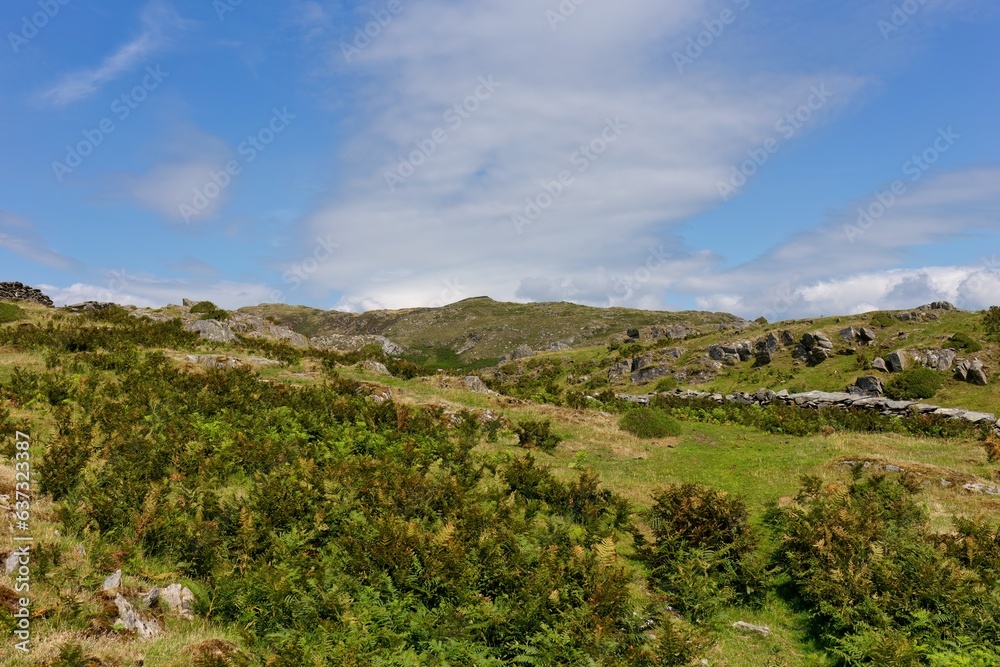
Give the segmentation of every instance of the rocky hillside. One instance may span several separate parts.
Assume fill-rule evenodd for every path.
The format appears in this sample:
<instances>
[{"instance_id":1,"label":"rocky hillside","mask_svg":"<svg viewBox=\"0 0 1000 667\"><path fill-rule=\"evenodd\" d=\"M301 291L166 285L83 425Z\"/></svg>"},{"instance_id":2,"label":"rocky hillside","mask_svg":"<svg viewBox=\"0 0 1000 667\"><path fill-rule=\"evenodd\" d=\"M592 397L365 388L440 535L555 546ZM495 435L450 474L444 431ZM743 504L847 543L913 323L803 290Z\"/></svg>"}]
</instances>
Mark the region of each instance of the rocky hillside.
<instances>
[{"instance_id":1,"label":"rocky hillside","mask_svg":"<svg viewBox=\"0 0 1000 667\"><path fill-rule=\"evenodd\" d=\"M736 330L714 331L680 340L664 336L657 328L636 329L604 346L513 361L483 375L495 386L525 397L555 396L560 390L594 396L602 392L638 393L684 387L725 395L762 390L853 392L859 395L881 395L892 381L907 370L922 367L934 371L941 385L934 398L943 405L994 413L999 397L991 377L1000 369L1000 348L984 336L981 313L959 310L947 303L934 303L911 310L753 325Z\"/></svg>"},{"instance_id":2,"label":"rocky hillside","mask_svg":"<svg viewBox=\"0 0 1000 667\"><path fill-rule=\"evenodd\" d=\"M431 358L457 355L462 361L495 360L512 355L520 345L531 351L558 350L602 344L615 337L624 337L628 329L644 329L647 335L669 338L682 338L693 333L741 329L749 325L738 317L723 313L646 311L620 308L603 309L562 302L521 304L499 302L480 296L440 308L391 311L373 311L361 314L354 314L283 305L263 305L239 311L273 319L307 337L374 335L385 336L412 353L423 353Z\"/></svg>"}]
</instances>

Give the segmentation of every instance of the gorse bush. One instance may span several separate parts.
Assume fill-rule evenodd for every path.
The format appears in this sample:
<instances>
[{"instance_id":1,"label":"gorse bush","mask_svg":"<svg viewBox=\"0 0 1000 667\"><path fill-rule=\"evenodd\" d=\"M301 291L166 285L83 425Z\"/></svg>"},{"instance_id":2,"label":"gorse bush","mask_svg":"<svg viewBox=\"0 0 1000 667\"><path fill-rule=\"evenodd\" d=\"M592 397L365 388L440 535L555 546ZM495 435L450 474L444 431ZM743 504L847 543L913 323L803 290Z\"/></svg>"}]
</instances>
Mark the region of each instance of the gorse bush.
<instances>
[{"instance_id":1,"label":"gorse bush","mask_svg":"<svg viewBox=\"0 0 1000 667\"><path fill-rule=\"evenodd\" d=\"M675 377L672 376L660 379L655 386L654 391L659 392L669 392L679 387L679 383Z\"/></svg>"},{"instance_id":2,"label":"gorse bush","mask_svg":"<svg viewBox=\"0 0 1000 667\"><path fill-rule=\"evenodd\" d=\"M130 310L117 306L74 316L67 321L57 323L51 320L43 327L0 327L0 345L13 345L42 352L51 351L59 354L104 351L112 353L137 348L159 348L188 349L198 344L199 338L197 333L185 331L182 322L176 319L160 322L155 322L146 317L133 317Z\"/></svg>"},{"instance_id":3,"label":"gorse bush","mask_svg":"<svg viewBox=\"0 0 1000 667\"><path fill-rule=\"evenodd\" d=\"M220 308L210 301L203 301L196 304L189 309L192 314L199 314L203 316L202 319L211 320L224 320L230 318L230 312Z\"/></svg>"},{"instance_id":4,"label":"gorse bush","mask_svg":"<svg viewBox=\"0 0 1000 667\"><path fill-rule=\"evenodd\" d=\"M733 601L758 602L766 592L767 584L762 562L755 557L757 539L751 526L748 510L740 499L702 485L687 484L670 486L654 495L654 507L648 512L652 541L641 529L633 532L638 557L650 568L650 582L668 596L672 606L691 620L699 623L709 621L722 606Z\"/></svg>"},{"instance_id":5,"label":"gorse bush","mask_svg":"<svg viewBox=\"0 0 1000 667\"><path fill-rule=\"evenodd\" d=\"M936 652L943 661L955 642L970 641L981 647L1000 646L1000 600L996 587L997 547L990 542L996 537L981 524L960 522L957 535L943 536L932 534L926 510L912 499L919 485L904 479L877 475L866 478L856 477L851 483L825 485L817 478L806 478L794 505L776 512L776 524L783 537L778 558L803 603L809 607L818 633L824 636L845 664L919 665L927 652Z\"/></svg>"},{"instance_id":6,"label":"gorse bush","mask_svg":"<svg viewBox=\"0 0 1000 667\"><path fill-rule=\"evenodd\" d=\"M978 352L983 349L980 343L964 332L960 332L953 335L949 338L949 341L956 350L972 353Z\"/></svg>"},{"instance_id":7,"label":"gorse bush","mask_svg":"<svg viewBox=\"0 0 1000 667\"><path fill-rule=\"evenodd\" d=\"M11 303L0 302L0 324L15 322L26 319L27 315L23 309L16 305Z\"/></svg>"},{"instance_id":8,"label":"gorse bush","mask_svg":"<svg viewBox=\"0 0 1000 667\"><path fill-rule=\"evenodd\" d=\"M984 314L981 321L982 326L987 340L994 343L1000 343L1000 306L991 306Z\"/></svg>"},{"instance_id":9,"label":"gorse bush","mask_svg":"<svg viewBox=\"0 0 1000 667\"><path fill-rule=\"evenodd\" d=\"M944 378L936 371L923 367L906 370L895 376L886 384L885 392L888 397L895 400L928 399L933 397L944 384Z\"/></svg>"},{"instance_id":10,"label":"gorse bush","mask_svg":"<svg viewBox=\"0 0 1000 667\"><path fill-rule=\"evenodd\" d=\"M551 453L555 451L558 445L562 441L562 437L553 432L550 420L525 420L515 426L514 431L521 447L539 449L547 453Z\"/></svg>"},{"instance_id":11,"label":"gorse bush","mask_svg":"<svg viewBox=\"0 0 1000 667\"><path fill-rule=\"evenodd\" d=\"M876 312L872 317L869 325L881 328L887 328L893 326L895 321L891 314L884 312Z\"/></svg>"},{"instance_id":12,"label":"gorse bush","mask_svg":"<svg viewBox=\"0 0 1000 667\"><path fill-rule=\"evenodd\" d=\"M637 408L626 413L619 422L620 428L638 437L647 439L651 438L674 437L679 436L682 431L680 424L662 410L654 408Z\"/></svg>"}]
</instances>

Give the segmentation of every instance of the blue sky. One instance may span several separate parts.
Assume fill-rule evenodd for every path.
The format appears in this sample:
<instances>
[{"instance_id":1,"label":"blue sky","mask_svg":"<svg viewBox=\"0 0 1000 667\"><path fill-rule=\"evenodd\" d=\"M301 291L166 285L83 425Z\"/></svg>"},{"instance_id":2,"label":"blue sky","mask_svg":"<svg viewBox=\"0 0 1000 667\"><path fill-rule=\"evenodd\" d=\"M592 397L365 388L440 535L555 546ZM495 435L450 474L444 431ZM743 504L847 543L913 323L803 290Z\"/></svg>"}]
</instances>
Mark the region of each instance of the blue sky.
<instances>
[{"instance_id":1,"label":"blue sky","mask_svg":"<svg viewBox=\"0 0 1000 667\"><path fill-rule=\"evenodd\" d=\"M747 0L540 0L323 2L34 0L5 3L0 14L0 278L41 286L61 304L93 299L152 306L204 297L227 307L277 301L348 310L438 305L481 294L504 300L566 300L594 305L723 310L771 319L913 306L942 298L971 309L1000 303L1000 84L996 72L1000 10L987 0L847 0L836 3Z\"/></svg>"}]
</instances>

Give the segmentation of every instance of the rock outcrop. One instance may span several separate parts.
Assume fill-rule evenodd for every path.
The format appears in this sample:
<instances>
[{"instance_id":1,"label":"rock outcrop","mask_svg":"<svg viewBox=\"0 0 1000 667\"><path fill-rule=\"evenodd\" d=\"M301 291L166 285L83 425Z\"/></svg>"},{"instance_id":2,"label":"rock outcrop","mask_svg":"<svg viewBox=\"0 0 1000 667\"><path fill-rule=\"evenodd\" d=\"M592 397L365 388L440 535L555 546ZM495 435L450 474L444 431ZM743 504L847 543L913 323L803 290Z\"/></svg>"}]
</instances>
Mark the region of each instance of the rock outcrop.
<instances>
[{"instance_id":1,"label":"rock outcrop","mask_svg":"<svg viewBox=\"0 0 1000 667\"><path fill-rule=\"evenodd\" d=\"M512 360L517 360L534 356L534 352L531 347L526 344L522 344L515 349L511 356Z\"/></svg>"},{"instance_id":2,"label":"rock outcrop","mask_svg":"<svg viewBox=\"0 0 1000 667\"><path fill-rule=\"evenodd\" d=\"M958 355L956 350L952 349L941 349L937 350L927 350L920 356L919 360L922 365L931 369L944 372L950 370L954 364Z\"/></svg>"},{"instance_id":3,"label":"rock outcrop","mask_svg":"<svg viewBox=\"0 0 1000 667\"><path fill-rule=\"evenodd\" d=\"M222 322L214 320L194 320L185 323L185 331L198 333L201 338L211 342L231 344L237 342L238 338L229 326Z\"/></svg>"},{"instance_id":4,"label":"rock outcrop","mask_svg":"<svg viewBox=\"0 0 1000 667\"><path fill-rule=\"evenodd\" d=\"M872 376L864 376L859 378L852 386L847 389L848 393L864 396L872 397L883 396L885 389L884 384L878 377Z\"/></svg>"},{"instance_id":5,"label":"rock outcrop","mask_svg":"<svg viewBox=\"0 0 1000 667\"><path fill-rule=\"evenodd\" d=\"M805 361L810 365L818 365L830 358L834 346L832 341L823 332L810 332L803 335L793 352L793 358L799 359Z\"/></svg>"},{"instance_id":6,"label":"rock outcrop","mask_svg":"<svg viewBox=\"0 0 1000 667\"><path fill-rule=\"evenodd\" d=\"M983 363L977 358L964 361L956 367L955 378L958 380L971 383L980 386L987 386L989 381Z\"/></svg>"},{"instance_id":7,"label":"rock outcrop","mask_svg":"<svg viewBox=\"0 0 1000 667\"><path fill-rule=\"evenodd\" d=\"M382 375L391 376L391 373L387 367L381 362L371 360L367 360L362 363L363 368L369 371Z\"/></svg>"},{"instance_id":8,"label":"rock outcrop","mask_svg":"<svg viewBox=\"0 0 1000 667\"><path fill-rule=\"evenodd\" d=\"M709 357L715 361L719 361L727 365L735 365L740 362L747 361L754 358L753 345L750 340L742 340L727 344L721 344L713 345L708 348Z\"/></svg>"},{"instance_id":9,"label":"rock outcrop","mask_svg":"<svg viewBox=\"0 0 1000 667\"><path fill-rule=\"evenodd\" d=\"M51 299L38 289L27 286L19 282L0 282L0 300L23 301L36 303L44 306L51 307L54 305Z\"/></svg>"},{"instance_id":10,"label":"rock outcrop","mask_svg":"<svg viewBox=\"0 0 1000 667\"><path fill-rule=\"evenodd\" d=\"M168 608L182 618L190 620L195 619L194 608L194 596L191 590L177 583L165 587L160 591L159 598Z\"/></svg>"},{"instance_id":11,"label":"rock outcrop","mask_svg":"<svg viewBox=\"0 0 1000 667\"><path fill-rule=\"evenodd\" d=\"M117 304L109 302L89 301L65 306L64 309L68 311L77 313L84 312L94 312L108 309L116 306Z\"/></svg>"},{"instance_id":12,"label":"rock outcrop","mask_svg":"<svg viewBox=\"0 0 1000 667\"><path fill-rule=\"evenodd\" d=\"M119 615L115 625L127 631L133 632L140 638L146 640L154 639L162 633L158 623L155 618L145 618L138 613L130 602L119 593L113 599Z\"/></svg>"},{"instance_id":13,"label":"rock outcrop","mask_svg":"<svg viewBox=\"0 0 1000 667\"><path fill-rule=\"evenodd\" d=\"M839 334L844 343L849 345L858 344L866 346L874 343L877 338L875 331L868 327L864 327L858 328L851 326L840 331Z\"/></svg>"},{"instance_id":14,"label":"rock outcrop","mask_svg":"<svg viewBox=\"0 0 1000 667\"><path fill-rule=\"evenodd\" d=\"M895 373L900 373L906 370L908 364L906 351L898 350L891 353L886 359L886 363L890 372Z\"/></svg>"}]
</instances>

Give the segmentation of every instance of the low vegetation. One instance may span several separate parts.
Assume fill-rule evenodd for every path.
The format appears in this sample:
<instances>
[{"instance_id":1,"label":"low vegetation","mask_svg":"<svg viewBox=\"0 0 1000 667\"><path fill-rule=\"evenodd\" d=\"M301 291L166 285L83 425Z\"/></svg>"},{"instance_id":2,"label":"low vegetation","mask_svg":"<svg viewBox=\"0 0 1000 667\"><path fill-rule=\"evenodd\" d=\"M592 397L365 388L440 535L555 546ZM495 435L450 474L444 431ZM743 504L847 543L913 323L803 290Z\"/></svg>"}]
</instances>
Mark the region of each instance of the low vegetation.
<instances>
[{"instance_id":1,"label":"low vegetation","mask_svg":"<svg viewBox=\"0 0 1000 667\"><path fill-rule=\"evenodd\" d=\"M32 434L35 483L32 593L39 603L31 622L39 654L10 664L150 666L213 665L529 665L847 667L866 665L949 667L1000 665L1000 503L961 486L998 474L996 436L985 426L928 415L895 418L868 411L812 410L655 396L647 408L618 399L601 372L608 351L532 358L503 367L486 381L509 396L478 394L426 364L387 356L378 344L350 353L327 353L247 338L231 348L201 341L175 321L154 322L118 308L73 316L25 307L34 326L0 325L0 496L13 492L13 429ZM166 634L146 643L114 624L117 611L100 589L105 576L121 568L132 599L152 586L180 580L195 593L195 623L159 613ZM184 357L224 352L245 358L259 354L281 362L263 370L194 368ZM923 373L898 374L909 395L920 390ZM732 628L736 620L768 625L768 637ZM15 628L13 613L0 604L0 632ZM366 361L384 364L396 377L388 378ZM0 553L13 545L5 532Z\"/></svg>"},{"instance_id":2,"label":"low vegetation","mask_svg":"<svg viewBox=\"0 0 1000 667\"><path fill-rule=\"evenodd\" d=\"M26 315L24 311L15 304L0 302L0 324L19 321L25 319Z\"/></svg>"},{"instance_id":3,"label":"low vegetation","mask_svg":"<svg viewBox=\"0 0 1000 667\"><path fill-rule=\"evenodd\" d=\"M191 306L190 311L193 314L197 314L202 315L202 319L222 321L228 319L230 315L229 311L220 308L210 301L203 301Z\"/></svg>"},{"instance_id":4,"label":"low vegetation","mask_svg":"<svg viewBox=\"0 0 1000 667\"><path fill-rule=\"evenodd\" d=\"M658 438L679 436L681 432L681 427L679 423L660 409L638 408L627 412L620 421L620 428L640 438Z\"/></svg>"},{"instance_id":5,"label":"low vegetation","mask_svg":"<svg viewBox=\"0 0 1000 667\"><path fill-rule=\"evenodd\" d=\"M885 386L885 392L887 396L895 400L931 399L944 384L944 380L940 373L928 368L921 367L906 370L894 376Z\"/></svg>"}]
</instances>

